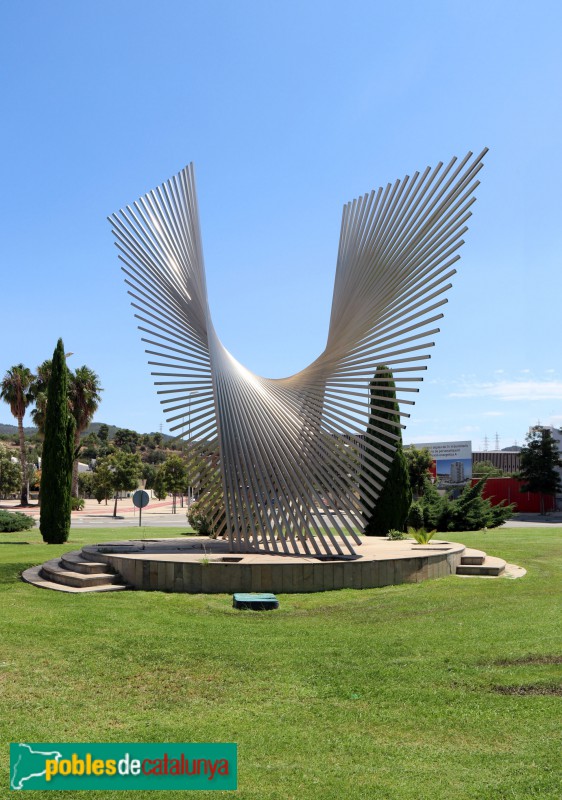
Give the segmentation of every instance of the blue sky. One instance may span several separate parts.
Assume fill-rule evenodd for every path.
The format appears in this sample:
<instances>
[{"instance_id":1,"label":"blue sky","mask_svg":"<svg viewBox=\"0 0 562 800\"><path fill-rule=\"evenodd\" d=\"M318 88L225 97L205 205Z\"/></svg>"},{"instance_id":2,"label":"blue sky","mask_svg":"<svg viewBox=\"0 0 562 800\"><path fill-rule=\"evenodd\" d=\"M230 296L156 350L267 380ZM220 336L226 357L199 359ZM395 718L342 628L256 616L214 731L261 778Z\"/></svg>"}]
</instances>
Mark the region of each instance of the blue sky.
<instances>
[{"instance_id":1,"label":"blue sky","mask_svg":"<svg viewBox=\"0 0 562 800\"><path fill-rule=\"evenodd\" d=\"M404 436L406 442L472 439L475 450L498 433L501 447L522 441L528 427L538 421L562 426L562 375L557 338L562 290L560 209L562 118L562 12L559 3L461 2L269 2L164 0L158 5L140 0L31 2L5 4L0 39L3 123L0 128L2 186L0 256L3 325L0 372L21 361L33 368L51 353L60 335L75 367L84 363L96 370L105 389L97 420L145 431L167 429L128 301L106 216L162 182L191 161L195 162L211 309L219 335L233 354L254 372L277 378L302 369L322 351L327 334L342 205L364 192L439 161L490 147L459 269L427 375ZM0 422L14 422L6 405L1 406Z\"/></svg>"}]
</instances>

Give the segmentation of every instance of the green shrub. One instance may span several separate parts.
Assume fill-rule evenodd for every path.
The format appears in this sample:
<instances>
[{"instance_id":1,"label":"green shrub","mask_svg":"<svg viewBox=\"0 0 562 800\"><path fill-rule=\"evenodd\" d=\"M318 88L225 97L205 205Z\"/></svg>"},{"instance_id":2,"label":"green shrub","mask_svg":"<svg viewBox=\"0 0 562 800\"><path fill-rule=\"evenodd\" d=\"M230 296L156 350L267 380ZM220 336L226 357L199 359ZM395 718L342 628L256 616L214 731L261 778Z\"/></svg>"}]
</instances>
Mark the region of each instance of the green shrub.
<instances>
[{"instance_id":1,"label":"green shrub","mask_svg":"<svg viewBox=\"0 0 562 800\"><path fill-rule=\"evenodd\" d=\"M90 471L88 472L83 472L79 473L78 478L78 485L81 496L89 498L93 497L94 489L94 473Z\"/></svg>"},{"instance_id":2,"label":"green shrub","mask_svg":"<svg viewBox=\"0 0 562 800\"><path fill-rule=\"evenodd\" d=\"M492 505L490 510L491 520L483 527L490 528L497 527L503 525L507 520L513 516L513 513L516 506L515 504L509 504L504 500L497 505L493 506Z\"/></svg>"},{"instance_id":3,"label":"green shrub","mask_svg":"<svg viewBox=\"0 0 562 800\"><path fill-rule=\"evenodd\" d=\"M416 529L410 527L408 530L409 535L415 539L418 544L428 544L436 533L436 530L428 531L424 528Z\"/></svg>"},{"instance_id":4,"label":"green shrub","mask_svg":"<svg viewBox=\"0 0 562 800\"><path fill-rule=\"evenodd\" d=\"M205 536L209 536L212 532L211 518L206 512L206 504L199 500L191 503L187 513L188 524L200 535Z\"/></svg>"},{"instance_id":5,"label":"green shrub","mask_svg":"<svg viewBox=\"0 0 562 800\"><path fill-rule=\"evenodd\" d=\"M418 501L414 501L411 506L408 517L408 527L411 527L415 529L422 528L424 525L424 512L422 504Z\"/></svg>"},{"instance_id":6,"label":"green shrub","mask_svg":"<svg viewBox=\"0 0 562 800\"><path fill-rule=\"evenodd\" d=\"M483 477L472 487L469 482L455 501L448 496L441 496L435 487L428 478L425 482L423 496L410 507L409 525L414 528L423 527L427 530L436 529L442 532L454 532L479 530L485 528L494 528L504 523L513 513L514 505L500 504L492 507L491 501L482 497L483 488L487 478ZM420 506L423 516L423 524L420 526L420 517L418 509L413 506Z\"/></svg>"},{"instance_id":7,"label":"green shrub","mask_svg":"<svg viewBox=\"0 0 562 800\"><path fill-rule=\"evenodd\" d=\"M27 530L33 528L35 525L35 520L28 515L17 512L8 512L0 509L0 532L17 532Z\"/></svg>"},{"instance_id":8,"label":"green shrub","mask_svg":"<svg viewBox=\"0 0 562 800\"><path fill-rule=\"evenodd\" d=\"M72 511L76 511L76 510L80 511L84 509L85 503L84 499L82 498L71 497L71 509Z\"/></svg>"},{"instance_id":9,"label":"green shrub","mask_svg":"<svg viewBox=\"0 0 562 800\"><path fill-rule=\"evenodd\" d=\"M394 529L390 529L387 534L387 538L390 540L402 540L406 538L406 534L402 531L401 531Z\"/></svg>"}]
</instances>

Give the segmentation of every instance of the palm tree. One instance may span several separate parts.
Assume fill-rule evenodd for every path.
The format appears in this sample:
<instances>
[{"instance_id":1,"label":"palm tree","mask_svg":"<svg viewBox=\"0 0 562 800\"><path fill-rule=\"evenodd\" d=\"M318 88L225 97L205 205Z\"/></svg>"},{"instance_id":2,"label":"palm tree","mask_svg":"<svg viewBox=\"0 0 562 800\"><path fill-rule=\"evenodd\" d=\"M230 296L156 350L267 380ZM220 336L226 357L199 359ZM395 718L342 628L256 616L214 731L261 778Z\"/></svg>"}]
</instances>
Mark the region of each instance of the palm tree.
<instances>
[{"instance_id":1,"label":"palm tree","mask_svg":"<svg viewBox=\"0 0 562 800\"><path fill-rule=\"evenodd\" d=\"M44 435L46 413L47 393L48 385L52 369L52 359L46 359L42 364L37 367L36 374L31 390L32 395L35 407L31 412L31 416L33 423L37 428L40 434Z\"/></svg>"},{"instance_id":2,"label":"palm tree","mask_svg":"<svg viewBox=\"0 0 562 800\"><path fill-rule=\"evenodd\" d=\"M20 363L7 371L1 383L0 396L10 407L11 413L17 418L20 448L20 457L22 474L21 505L25 507L28 503L27 474L27 462L23 424L23 420L27 407L32 400L31 389L34 377L29 369Z\"/></svg>"},{"instance_id":3,"label":"palm tree","mask_svg":"<svg viewBox=\"0 0 562 800\"><path fill-rule=\"evenodd\" d=\"M101 401L101 388L98 375L84 364L69 375L69 401L76 424L75 437L75 458L73 467L72 486L72 496L78 496L78 457L81 433L87 429Z\"/></svg>"}]
</instances>

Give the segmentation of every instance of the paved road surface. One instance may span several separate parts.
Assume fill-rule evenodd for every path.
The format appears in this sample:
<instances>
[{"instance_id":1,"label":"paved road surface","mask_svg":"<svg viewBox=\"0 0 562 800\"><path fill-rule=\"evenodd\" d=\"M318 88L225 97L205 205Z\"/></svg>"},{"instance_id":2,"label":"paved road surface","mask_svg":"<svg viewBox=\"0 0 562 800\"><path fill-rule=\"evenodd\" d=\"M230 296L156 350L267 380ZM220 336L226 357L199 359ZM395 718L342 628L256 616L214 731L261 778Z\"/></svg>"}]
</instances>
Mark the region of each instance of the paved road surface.
<instances>
[{"instance_id":1,"label":"paved road surface","mask_svg":"<svg viewBox=\"0 0 562 800\"><path fill-rule=\"evenodd\" d=\"M79 512L72 512L71 528L130 527L139 527L139 513L129 498L118 502L117 518L113 517L113 501L103 504L99 504L94 500L86 500L84 510ZM181 528L187 528L186 507L182 508L178 500L176 514L172 514L172 500L160 501L154 499L142 512L142 526ZM505 523L505 527L513 527L562 528L562 512L554 512L544 517L538 514L518 514L512 519ZM12 510L21 510L38 520L39 514L39 506L32 506L25 509L18 509L18 501L0 501L0 507Z\"/></svg>"},{"instance_id":2,"label":"paved road surface","mask_svg":"<svg viewBox=\"0 0 562 800\"><path fill-rule=\"evenodd\" d=\"M139 527L139 511L132 504L130 498L118 502L117 517L113 518L113 501L109 502L107 506L94 500L86 500L84 510L72 512L71 528L129 527ZM172 513L172 500L162 501L155 500L142 510L142 526L187 528L186 507L182 508L178 500L176 514ZM39 506L31 506L24 509L19 509L17 501L1 501L0 508L22 511L39 520Z\"/></svg>"}]
</instances>

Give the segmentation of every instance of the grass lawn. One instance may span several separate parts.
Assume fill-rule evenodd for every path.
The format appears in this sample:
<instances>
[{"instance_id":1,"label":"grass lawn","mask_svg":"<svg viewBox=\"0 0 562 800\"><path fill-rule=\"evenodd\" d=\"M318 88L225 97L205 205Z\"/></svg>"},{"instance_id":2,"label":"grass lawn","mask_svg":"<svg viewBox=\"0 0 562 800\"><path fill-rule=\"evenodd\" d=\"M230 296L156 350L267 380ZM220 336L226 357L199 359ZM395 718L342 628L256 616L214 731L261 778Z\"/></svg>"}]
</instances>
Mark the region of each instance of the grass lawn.
<instances>
[{"instance_id":1,"label":"grass lawn","mask_svg":"<svg viewBox=\"0 0 562 800\"><path fill-rule=\"evenodd\" d=\"M8 797L8 742L148 742L235 741L239 748L239 789L237 793L198 792L197 797L236 796L245 800L364 800L549 799L561 798L562 643L561 639L562 529L507 529L454 535L456 540L525 567L529 574L520 580L450 578L380 589L280 596L280 610L268 613L235 612L227 595L199 596L136 592L76 596L41 590L19 581L21 570L88 542L135 537L137 529L71 530L71 541L64 546L42 545L37 531L0 535L0 726L3 745L0 752L0 795ZM103 792L103 800L146 797L151 800L157 792ZM146 528L146 536L177 536L181 530ZM173 800L180 792L163 792L163 800ZM75 797L91 798L92 792L74 792ZM48 791L47 800L64 794Z\"/></svg>"}]
</instances>

